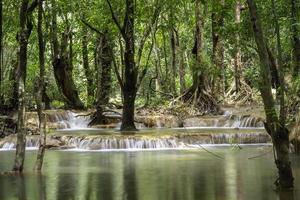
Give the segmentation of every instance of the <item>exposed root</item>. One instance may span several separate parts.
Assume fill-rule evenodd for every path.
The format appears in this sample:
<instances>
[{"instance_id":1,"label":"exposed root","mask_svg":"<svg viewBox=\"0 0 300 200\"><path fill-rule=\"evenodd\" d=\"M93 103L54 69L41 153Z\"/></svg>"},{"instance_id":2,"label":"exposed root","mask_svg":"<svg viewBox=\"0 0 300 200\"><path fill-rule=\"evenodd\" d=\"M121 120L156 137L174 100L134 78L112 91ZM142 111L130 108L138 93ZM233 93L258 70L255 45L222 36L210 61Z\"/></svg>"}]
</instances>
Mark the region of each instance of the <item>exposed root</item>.
<instances>
[{"instance_id":1,"label":"exposed root","mask_svg":"<svg viewBox=\"0 0 300 200\"><path fill-rule=\"evenodd\" d=\"M253 103L255 100L255 94L256 94L253 90L246 82L242 81L241 82L241 86L238 92L236 92L234 82L232 82L231 86L227 92L226 91L225 98L226 102L230 104L241 104L241 105Z\"/></svg>"},{"instance_id":2,"label":"exposed root","mask_svg":"<svg viewBox=\"0 0 300 200\"><path fill-rule=\"evenodd\" d=\"M107 109L102 112L98 112L96 111L93 113L91 113L91 120L88 126L101 125L108 124L112 122L112 121L116 121L122 119L122 114L116 111L108 109ZM108 115L108 113L114 113L114 115Z\"/></svg>"},{"instance_id":3,"label":"exposed root","mask_svg":"<svg viewBox=\"0 0 300 200\"><path fill-rule=\"evenodd\" d=\"M192 87L180 97L182 101L191 106L195 108L200 112L198 113L205 114L209 113L214 114L220 114L221 112L221 110L217 102L214 97L204 90L203 90L198 87L194 88Z\"/></svg>"}]
</instances>

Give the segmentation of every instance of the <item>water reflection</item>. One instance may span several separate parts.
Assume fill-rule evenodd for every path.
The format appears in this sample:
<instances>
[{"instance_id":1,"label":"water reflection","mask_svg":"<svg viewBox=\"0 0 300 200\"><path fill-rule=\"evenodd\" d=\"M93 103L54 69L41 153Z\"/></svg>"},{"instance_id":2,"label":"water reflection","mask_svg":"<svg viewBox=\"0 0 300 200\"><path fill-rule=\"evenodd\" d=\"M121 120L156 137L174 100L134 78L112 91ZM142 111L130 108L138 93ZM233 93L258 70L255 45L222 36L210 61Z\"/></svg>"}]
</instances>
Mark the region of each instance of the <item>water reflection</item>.
<instances>
[{"instance_id":1,"label":"water reflection","mask_svg":"<svg viewBox=\"0 0 300 200\"><path fill-rule=\"evenodd\" d=\"M37 189L39 194L39 198L37 199L42 200L47 200L46 187L46 182L45 178L41 173L37 173L36 182L37 180Z\"/></svg>"},{"instance_id":2,"label":"water reflection","mask_svg":"<svg viewBox=\"0 0 300 200\"><path fill-rule=\"evenodd\" d=\"M22 176L0 175L0 200L6 200L15 199L26 200L67 200L71 199L88 200L116 200L120 199L137 200L159 199L168 200L183 200L205 199L209 200L256 199L269 199L288 200L299 199L300 195L298 191L300 175L300 157L292 157L296 180L295 191L289 192L274 192L273 187L273 181L276 176L276 170L273 164L272 155L256 159L249 160L247 158L265 151L267 147L258 148L250 147L235 152L229 148L221 148L211 149L226 159L218 159L201 150L173 151L124 152L63 152L55 151L47 152L43 173L37 174L31 171L34 163L35 152L28 152L26 160L26 173ZM12 165L14 152L0 152L0 171L8 170Z\"/></svg>"}]
</instances>

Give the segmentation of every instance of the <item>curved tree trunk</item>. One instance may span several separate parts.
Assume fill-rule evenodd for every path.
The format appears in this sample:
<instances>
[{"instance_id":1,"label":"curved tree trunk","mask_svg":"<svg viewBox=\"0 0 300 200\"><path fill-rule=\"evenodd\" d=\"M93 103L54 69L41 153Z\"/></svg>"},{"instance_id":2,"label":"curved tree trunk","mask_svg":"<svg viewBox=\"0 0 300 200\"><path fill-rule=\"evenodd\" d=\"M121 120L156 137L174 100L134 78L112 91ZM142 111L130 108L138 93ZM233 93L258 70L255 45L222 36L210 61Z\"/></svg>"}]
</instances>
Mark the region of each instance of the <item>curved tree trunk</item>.
<instances>
[{"instance_id":1,"label":"curved tree trunk","mask_svg":"<svg viewBox=\"0 0 300 200\"><path fill-rule=\"evenodd\" d=\"M77 109L82 109L85 107L84 106L80 99L72 77L72 70L68 65L67 60L65 57L59 58L58 57L53 60L54 73L57 84L63 95L68 108Z\"/></svg>"},{"instance_id":2,"label":"curved tree trunk","mask_svg":"<svg viewBox=\"0 0 300 200\"><path fill-rule=\"evenodd\" d=\"M51 35L53 51L52 59L52 63L54 71L54 74L58 88L62 93L67 107L73 109L83 109L84 105L81 101L78 94L72 75L72 50L71 45L68 53L67 49L68 43L68 39L71 44L71 38L69 35L69 30L66 30L62 35L61 41L59 45L57 34L57 17L55 4L55 0L52 0L52 23L51 27L52 31Z\"/></svg>"}]
</instances>

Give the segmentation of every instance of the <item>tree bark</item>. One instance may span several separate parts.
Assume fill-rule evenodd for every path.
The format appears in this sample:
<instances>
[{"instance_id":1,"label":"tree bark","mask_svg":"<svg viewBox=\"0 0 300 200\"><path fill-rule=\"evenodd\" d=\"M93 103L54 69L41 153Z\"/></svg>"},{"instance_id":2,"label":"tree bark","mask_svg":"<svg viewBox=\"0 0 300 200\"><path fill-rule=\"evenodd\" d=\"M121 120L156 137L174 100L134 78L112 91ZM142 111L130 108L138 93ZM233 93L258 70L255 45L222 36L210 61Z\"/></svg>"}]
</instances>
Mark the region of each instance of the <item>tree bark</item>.
<instances>
[{"instance_id":1,"label":"tree bark","mask_svg":"<svg viewBox=\"0 0 300 200\"><path fill-rule=\"evenodd\" d=\"M276 182L278 188L282 189L293 188L293 180L294 180L290 161L289 156L289 133L285 125L281 123L276 112L275 106L275 102L271 92L272 85L271 83L270 60L267 47L263 33L261 24L260 19L257 13L257 8L256 4L254 0L247 0L248 5L255 39L257 47L261 65L260 66L260 73L261 79L259 87L261 95L263 100L266 117L265 127L267 131L270 135L272 139L275 150L275 162L278 169L279 178Z\"/></svg>"},{"instance_id":2,"label":"tree bark","mask_svg":"<svg viewBox=\"0 0 300 200\"><path fill-rule=\"evenodd\" d=\"M40 70L39 79L36 98L37 107L37 111L39 122L39 123L38 127L40 136L39 143L39 149L37 155L37 159L35 165L35 169L39 172L42 168L44 156L46 143L46 136L45 127L43 127L44 121L45 121L45 117L43 115L43 94L45 83L44 85L45 71L45 43L43 33L43 0L38 0L38 23L37 30L38 34L39 56L39 60Z\"/></svg>"},{"instance_id":3,"label":"tree bark","mask_svg":"<svg viewBox=\"0 0 300 200\"><path fill-rule=\"evenodd\" d=\"M293 61L294 59L293 66L293 76L296 77L300 75L300 42L299 23L300 23L298 19L299 19L299 14L300 4L298 0L291 0L291 27L292 35L293 53Z\"/></svg>"},{"instance_id":4,"label":"tree bark","mask_svg":"<svg viewBox=\"0 0 300 200\"><path fill-rule=\"evenodd\" d=\"M33 11L37 5L37 1L33 1L29 6L29 0L22 0L20 7L19 18L19 23L20 29L18 34L19 50L19 63L17 72L18 94L18 112L17 135L17 140L16 153L13 171L22 173L23 169L24 161L25 157L26 137L26 133L25 108L25 82L26 78L27 58L27 54L28 40L30 36L33 27L31 19Z\"/></svg>"}]
</instances>

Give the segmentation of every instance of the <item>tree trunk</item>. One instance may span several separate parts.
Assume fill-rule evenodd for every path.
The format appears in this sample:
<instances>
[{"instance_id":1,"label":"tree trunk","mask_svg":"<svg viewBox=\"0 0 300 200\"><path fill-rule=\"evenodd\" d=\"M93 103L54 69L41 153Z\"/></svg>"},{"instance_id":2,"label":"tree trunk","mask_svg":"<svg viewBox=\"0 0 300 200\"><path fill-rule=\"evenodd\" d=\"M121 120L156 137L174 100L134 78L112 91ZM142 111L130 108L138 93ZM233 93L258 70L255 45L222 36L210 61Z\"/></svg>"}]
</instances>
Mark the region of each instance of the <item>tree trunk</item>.
<instances>
[{"instance_id":1,"label":"tree trunk","mask_svg":"<svg viewBox=\"0 0 300 200\"><path fill-rule=\"evenodd\" d=\"M163 49L164 55L163 53L165 67L165 71L164 76L165 74L164 80L163 89L169 92L170 90L170 76L168 60L167 57L168 59L167 49L166 38L164 30L162 33L163 41Z\"/></svg>"},{"instance_id":2,"label":"tree trunk","mask_svg":"<svg viewBox=\"0 0 300 200\"><path fill-rule=\"evenodd\" d=\"M3 22L3 4L2 0L0 0L0 90L2 91L3 74L3 40L2 42L3 38L3 24L2 26ZM1 91L0 96L0 110L2 107L4 102L3 101L3 94Z\"/></svg>"},{"instance_id":3,"label":"tree trunk","mask_svg":"<svg viewBox=\"0 0 300 200\"><path fill-rule=\"evenodd\" d=\"M161 91L161 85L162 81L161 80L161 57L159 51L157 50L158 48L157 44L156 37L154 39L154 46L155 62L155 72L156 74L154 78L155 78L155 91ZM158 96L161 93L157 93ZM151 88L151 85L150 86Z\"/></svg>"},{"instance_id":4,"label":"tree trunk","mask_svg":"<svg viewBox=\"0 0 300 200\"><path fill-rule=\"evenodd\" d=\"M183 46L179 44L178 45L178 53L180 57L179 60L179 76L180 90L180 94L183 94L186 89L185 74L185 69L184 54L185 50ZM179 38L177 35L177 43L179 43Z\"/></svg>"},{"instance_id":5,"label":"tree trunk","mask_svg":"<svg viewBox=\"0 0 300 200\"><path fill-rule=\"evenodd\" d=\"M263 100L266 117L265 127L267 131L270 135L272 139L275 150L275 162L278 169L279 178L276 182L278 188L282 189L293 188L293 179L294 181L291 165L289 158L289 133L284 124L280 121L276 112L275 106L275 102L271 92L272 85L271 83L270 60L267 47L263 33L261 24L260 19L257 13L257 8L256 4L254 0L247 0L248 5L255 39L257 47L261 65L260 66L260 71L261 79L259 87L261 95Z\"/></svg>"},{"instance_id":6,"label":"tree trunk","mask_svg":"<svg viewBox=\"0 0 300 200\"><path fill-rule=\"evenodd\" d=\"M280 27L278 19L277 11L275 3L275 0L272 0L272 11L274 16L275 28L276 37L277 45L277 54L278 72L278 77L279 87L277 88L278 90L277 92L278 100L280 103L280 111L279 118L282 124L285 124L286 117L285 100L285 87L284 74L283 61L282 52L280 31Z\"/></svg>"},{"instance_id":7,"label":"tree trunk","mask_svg":"<svg viewBox=\"0 0 300 200\"><path fill-rule=\"evenodd\" d=\"M45 118L43 115L43 101L42 103L43 97L44 86L45 68L45 43L43 33L43 0L38 0L38 23L37 30L38 34L39 56L39 60L40 70L39 79L36 98L37 107L37 111L39 122L39 127L38 125L40 137L39 142L39 149L37 155L37 159L35 165L35 169L39 172L42 168L44 156L46 143L46 136L45 129L42 124L44 124Z\"/></svg>"},{"instance_id":8,"label":"tree trunk","mask_svg":"<svg viewBox=\"0 0 300 200\"><path fill-rule=\"evenodd\" d=\"M106 30L104 33L100 35L99 39L98 52L98 67L97 72L98 76L97 81L97 90L96 111L95 116L89 125L101 124L105 124L106 122L105 116L103 114L105 107L109 102L109 98L111 89L111 69L113 61L111 42L110 41L109 34Z\"/></svg>"},{"instance_id":9,"label":"tree trunk","mask_svg":"<svg viewBox=\"0 0 300 200\"><path fill-rule=\"evenodd\" d=\"M72 48L69 48L69 53L67 50L68 43L68 39L71 39L68 33L65 33L70 30L66 30L62 35L61 43L59 46L57 35L57 19L56 13L55 0L52 0L52 6L53 4L52 13L52 35L51 33L53 52L52 59L52 63L54 70L54 74L56 81L58 87L62 93L68 108L75 109L83 109L84 105L81 101L78 94L72 75Z\"/></svg>"},{"instance_id":10,"label":"tree trunk","mask_svg":"<svg viewBox=\"0 0 300 200\"><path fill-rule=\"evenodd\" d=\"M234 70L235 88L235 92L238 93L239 93L241 85L241 64L242 66L241 56L240 37L239 29L236 33L236 45L234 61ZM240 27L241 19L241 4L240 0L238 0L236 1L235 10L235 22L237 27Z\"/></svg>"},{"instance_id":11,"label":"tree trunk","mask_svg":"<svg viewBox=\"0 0 300 200\"><path fill-rule=\"evenodd\" d=\"M137 90L137 81L138 71L136 67L134 57L135 59L135 46L134 25L135 17L134 8L135 10L134 0L126 0L126 13L124 23L124 34L123 34L125 42L125 51L124 55L125 69L124 86L123 91L124 99L123 114L121 128L122 131L136 130L134 122L134 107Z\"/></svg>"},{"instance_id":12,"label":"tree trunk","mask_svg":"<svg viewBox=\"0 0 300 200\"><path fill-rule=\"evenodd\" d=\"M94 97L93 76L92 70L91 70L89 65L88 50L88 46L87 33L84 32L87 30L83 29L82 46L82 53L83 67L85 71L85 75L87 80L87 104L88 106L92 105Z\"/></svg>"},{"instance_id":13,"label":"tree trunk","mask_svg":"<svg viewBox=\"0 0 300 200\"><path fill-rule=\"evenodd\" d=\"M213 64L215 65L219 72L219 77L217 77L221 80L216 84L216 77L213 77L213 86L212 84L213 95L214 93L218 94L220 92L224 97L225 91L225 79L224 58L224 51L223 42L221 36L221 30L224 23L223 14L223 10L224 1L222 0L216 0L214 1L213 2L213 9L211 19L212 17L212 43L213 41L212 58Z\"/></svg>"},{"instance_id":14,"label":"tree trunk","mask_svg":"<svg viewBox=\"0 0 300 200\"><path fill-rule=\"evenodd\" d=\"M217 103L212 95L207 91L207 87L205 77L206 77L205 70L203 66L202 58L203 44L203 20L201 14L201 4L200 0L195 0L195 14L196 22L195 41L194 46L192 50L195 60L195 65L193 71L193 85L186 92L183 96L182 99L186 102L190 103L197 108L200 112L205 113L207 112L212 113L219 113L220 109Z\"/></svg>"},{"instance_id":15,"label":"tree trunk","mask_svg":"<svg viewBox=\"0 0 300 200\"><path fill-rule=\"evenodd\" d=\"M292 22L291 28L292 34L293 52L293 60L294 58L293 67L293 76L296 77L300 75L300 42L299 23L300 23L298 19L299 19L299 13L300 5L299 1L295 0L291 0L291 24Z\"/></svg>"},{"instance_id":16,"label":"tree trunk","mask_svg":"<svg viewBox=\"0 0 300 200\"><path fill-rule=\"evenodd\" d=\"M176 44L175 33L173 25L171 25L170 30L170 50L171 54L170 61L171 66L170 68L172 73L170 77L170 86L171 92L175 97L176 95L176 77L177 73L176 60ZM173 20L171 14L171 21Z\"/></svg>"},{"instance_id":17,"label":"tree trunk","mask_svg":"<svg viewBox=\"0 0 300 200\"><path fill-rule=\"evenodd\" d=\"M17 140L16 153L13 171L22 172L24 163L25 156L26 138L26 133L25 106L25 82L26 78L27 58L27 52L28 40L30 36L33 26L31 20L31 16L34 9L37 5L37 1L33 1L29 7L29 0L22 0L20 8L19 18L20 28L18 40L19 44L19 63L17 72L18 94L18 112L17 135Z\"/></svg>"}]
</instances>

